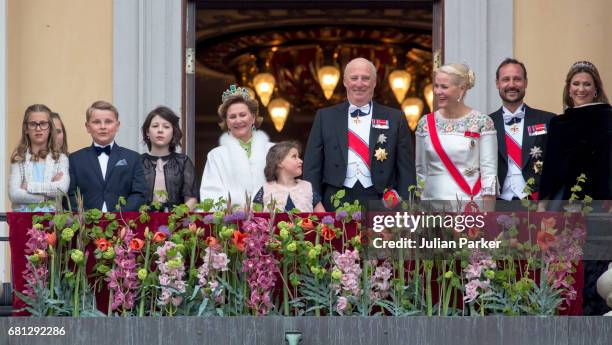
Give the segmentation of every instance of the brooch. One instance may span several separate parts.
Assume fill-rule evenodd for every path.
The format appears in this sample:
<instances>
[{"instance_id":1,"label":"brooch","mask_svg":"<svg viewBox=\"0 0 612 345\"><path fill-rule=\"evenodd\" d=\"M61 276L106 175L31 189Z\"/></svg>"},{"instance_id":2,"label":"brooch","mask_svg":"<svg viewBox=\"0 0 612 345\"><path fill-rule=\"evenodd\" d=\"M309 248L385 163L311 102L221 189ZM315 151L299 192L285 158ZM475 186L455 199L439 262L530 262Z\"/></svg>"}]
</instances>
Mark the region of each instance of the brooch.
<instances>
[{"instance_id":1,"label":"brooch","mask_svg":"<svg viewBox=\"0 0 612 345\"><path fill-rule=\"evenodd\" d=\"M387 138L384 134L380 134L377 140L377 143L382 144L384 144L386 142Z\"/></svg>"},{"instance_id":2,"label":"brooch","mask_svg":"<svg viewBox=\"0 0 612 345\"><path fill-rule=\"evenodd\" d=\"M388 158L387 155L386 149L382 148L379 148L375 150L375 156L377 160L382 162Z\"/></svg>"},{"instance_id":3,"label":"brooch","mask_svg":"<svg viewBox=\"0 0 612 345\"><path fill-rule=\"evenodd\" d=\"M535 146L530 149L530 156L535 159L537 159L541 157L543 152L542 149L537 146Z\"/></svg>"}]
</instances>

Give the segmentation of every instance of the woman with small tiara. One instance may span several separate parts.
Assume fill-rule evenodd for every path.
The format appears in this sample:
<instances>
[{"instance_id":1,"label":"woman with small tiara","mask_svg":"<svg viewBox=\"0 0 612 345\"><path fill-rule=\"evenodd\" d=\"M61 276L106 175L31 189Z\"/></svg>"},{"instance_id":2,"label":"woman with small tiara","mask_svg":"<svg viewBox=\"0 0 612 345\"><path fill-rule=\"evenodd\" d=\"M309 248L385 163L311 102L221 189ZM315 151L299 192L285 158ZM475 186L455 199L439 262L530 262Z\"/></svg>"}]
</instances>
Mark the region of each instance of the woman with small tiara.
<instances>
[{"instance_id":1,"label":"woman with small tiara","mask_svg":"<svg viewBox=\"0 0 612 345\"><path fill-rule=\"evenodd\" d=\"M437 68L434 72L433 92L437 100L438 110L423 117L419 122L416 132L416 165L417 177L422 200L430 200L435 208L457 211L476 206L485 210L493 210L496 196L499 192L497 177L497 139L493 121L486 115L467 106L464 101L467 90L474 86L475 78L473 71L466 65L453 63Z\"/></svg>"},{"instance_id":2,"label":"woman with small tiara","mask_svg":"<svg viewBox=\"0 0 612 345\"><path fill-rule=\"evenodd\" d=\"M245 206L265 182L264 170L266 163L266 156L270 147L272 146L267 135L262 131L257 129L263 120L258 111L259 106L258 102L250 97L247 89L233 85L223 93L222 102L218 109L219 124L222 129L228 131L220 137L220 145L209 152L203 173L200 190L200 200L211 199L216 201L220 198L230 198L233 205Z\"/></svg>"},{"instance_id":3,"label":"woman with small tiara","mask_svg":"<svg viewBox=\"0 0 612 345\"><path fill-rule=\"evenodd\" d=\"M544 210L549 200L568 200L574 193L581 200L587 195L595 200L612 200L612 194L610 149L612 136L612 108L606 95L601 78L597 69L590 61L579 61L572 65L566 77L563 98L564 113L552 119L548 131L548 149L544 158L542 177L539 196L542 200L538 205L540 210ZM577 184L577 178L583 173L586 177L586 181L582 183L580 191L571 191L572 187Z\"/></svg>"}]
</instances>

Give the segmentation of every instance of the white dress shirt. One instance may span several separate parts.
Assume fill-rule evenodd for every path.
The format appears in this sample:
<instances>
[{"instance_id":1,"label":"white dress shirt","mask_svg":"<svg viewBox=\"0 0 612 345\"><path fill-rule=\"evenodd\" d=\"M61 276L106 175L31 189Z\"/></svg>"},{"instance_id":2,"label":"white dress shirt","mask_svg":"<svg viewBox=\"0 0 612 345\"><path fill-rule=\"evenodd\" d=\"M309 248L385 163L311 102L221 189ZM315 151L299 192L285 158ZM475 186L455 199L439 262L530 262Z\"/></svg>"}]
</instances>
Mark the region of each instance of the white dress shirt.
<instances>
[{"instance_id":1,"label":"white dress shirt","mask_svg":"<svg viewBox=\"0 0 612 345\"><path fill-rule=\"evenodd\" d=\"M343 184L345 187L352 188L358 180L365 189L373 185L369 168L365 163L356 153L349 149L348 154L347 171L345 180ZM348 129L353 132L365 142L369 147L369 138L372 119L373 103L370 104L368 115L356 117L359 119L358 123L355 122L355 118L351 118L350 114L354 109L359 108L352 105L349 106L348 119Z\"/></svg>"},{"instance_id":2,"label":"white dress shirt","mask_svg":"<svg viewBox=\"0 0 612 345\"><path fill-rule=\"evenodd\" d=\"M500 198L506 200L512 200L514 196L523 199L528 195L524 191L526 186L526 182L522 174L522 167L517 166L509 156L507 157L508 164L508 168L506 177L501 191ZM522 147L522 141L525 121L523 117L522 121L513 125L518 129L515 134L510 130L512 126L504 123L505 132L511 137ZM515 115L519 113L524 113L524 104L521 104L514 113L510 111L506 108L502 107L503 114L510 114Z\"/></svg>"},{"instance_id":3,"label":"white dress shirt","mask_svg":"<svg viewBox=\"0 0 612 345\"><path fill-rule=\"evenodd\" d=\"M109 159L109 155L103 152L98 157L98 162L99 162L102 174L102 178L105 179L106 172ZM107 212L107 206L105 202L104 201L102 208L102 212ZM100 145L95 142L94 141L94 146L97 147L105 147L102 145ZM114 141L110 144L111 149L111 151L114 145Z\"/></svg>"}]
</instances>

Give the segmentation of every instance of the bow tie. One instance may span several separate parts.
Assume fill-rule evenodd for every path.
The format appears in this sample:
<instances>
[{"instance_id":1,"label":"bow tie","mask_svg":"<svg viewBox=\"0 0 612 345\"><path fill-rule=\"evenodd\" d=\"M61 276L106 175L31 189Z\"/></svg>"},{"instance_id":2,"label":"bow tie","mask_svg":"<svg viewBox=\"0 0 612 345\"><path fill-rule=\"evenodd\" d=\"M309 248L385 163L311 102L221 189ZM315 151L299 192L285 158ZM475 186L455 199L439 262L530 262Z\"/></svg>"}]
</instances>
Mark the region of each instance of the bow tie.
<instances>
[{"instance_id":1,"label":"bow tie","mask_svg":"<svg viewBox=\"0 0 612 345\"><path fill-rule=\"evenodd\" d=\"M111 151L111 147L112 146L108 145L103 147L95 146L94 147L94 148L96 152L97 156L99 156L103 153L105 153L110 156Z\"/></svg>"},{"instance_id":2,"label":"bow tie","mask_svg":"<svg viewBox=\"0 0 612 345\"><path fill-rule=\"evenodd\" d=\"M366 116L370 114L371 107L371 103L366 104L366 105L359 107L352 105L350 105L349 110L350 116L354 118L355 117Z\"/></svg>"},{"instance_id":3,"label":"bow tie","mask_svg":"<svg viewBox=\"0 0 612 345\"><path fill-rule=\"evenodd\" d=\"M503 119L506 125L510 125L521 122L525 115L525 113L521 111L515 114L506 114L508 113L503 114Z\"/></svg>"}]
</instances>

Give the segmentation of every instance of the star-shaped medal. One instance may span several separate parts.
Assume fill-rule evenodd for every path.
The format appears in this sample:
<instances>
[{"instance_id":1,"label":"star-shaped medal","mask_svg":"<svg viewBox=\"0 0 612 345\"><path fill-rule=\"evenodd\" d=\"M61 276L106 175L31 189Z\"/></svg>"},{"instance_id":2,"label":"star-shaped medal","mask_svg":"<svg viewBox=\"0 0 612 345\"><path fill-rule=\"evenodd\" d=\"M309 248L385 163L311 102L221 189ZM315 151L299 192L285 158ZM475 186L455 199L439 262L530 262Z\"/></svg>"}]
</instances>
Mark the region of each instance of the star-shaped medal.
<instances>
[{"instance_id":1,"label":"star-shaped medal","mask_svg":"<svg viewBox=\"0 0 612 345\"><path fill-rule=\"evenodd\" d=\"M380 134L377 140L377 143L382 144L384 144L386 142L387 138L384 134Z\"/></svg>"},{"instance_id":2,"label":"star-shaped medal","mask_svg":"<svg viewBox=\"0 0 612 345\"><path fill-rule=\"evenodd\" d=\"M543 152L541 148L537 146L534 146L534 147L530 149L530 156L535 159L537 159L541 157Z\"/></svg>"},{"instance_id":3,"label":"star-shaped medal","mask_svg":"<svg viewBox=\"0 0 612 345\"><path fill-rule=\"evenodd\" d=\"M375 156L377 160L382 162L383 161L387 159L387 154L386 149L382 148L379 148L375 150Z\"/></svg>"}]
</instances>

